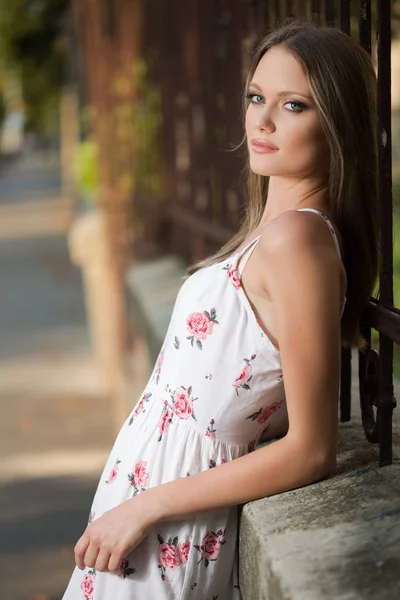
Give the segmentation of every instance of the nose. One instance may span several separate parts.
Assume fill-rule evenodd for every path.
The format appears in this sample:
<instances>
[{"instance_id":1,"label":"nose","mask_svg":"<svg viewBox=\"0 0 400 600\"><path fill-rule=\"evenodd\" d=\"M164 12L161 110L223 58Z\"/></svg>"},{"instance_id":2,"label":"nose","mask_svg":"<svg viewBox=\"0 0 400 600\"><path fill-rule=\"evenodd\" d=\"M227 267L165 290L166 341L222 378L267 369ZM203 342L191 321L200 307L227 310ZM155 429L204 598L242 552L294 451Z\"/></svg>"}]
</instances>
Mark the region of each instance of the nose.
<instances>
[{"instance_id":1,"label":"nose","mask_svg":"<svg viewBox=\"0 0 400 600\"><path fill-rule=\"evenodd\" d=\"M256 114L255 120L255 124L258 129L267 131L271 132L275 131L275 125L271 109L265 105L259 108Z\"/></svg>"}]
</instances>

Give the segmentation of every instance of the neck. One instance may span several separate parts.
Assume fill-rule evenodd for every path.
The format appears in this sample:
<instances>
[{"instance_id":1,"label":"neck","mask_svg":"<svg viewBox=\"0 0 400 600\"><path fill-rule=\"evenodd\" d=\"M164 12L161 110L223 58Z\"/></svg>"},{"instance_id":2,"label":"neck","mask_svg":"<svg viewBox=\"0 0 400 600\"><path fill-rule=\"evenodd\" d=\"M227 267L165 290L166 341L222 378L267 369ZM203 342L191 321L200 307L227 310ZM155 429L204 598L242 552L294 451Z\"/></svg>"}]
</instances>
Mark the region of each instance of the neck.
<instances>
[{"instance_id":1,"label":"neck","mask_svg":"<svg viewBox=\"0 0 400 600\"><path fill-rule=\"evenodd\" d=\"M270 177L268 195L260 225L278 217L285 212L289 210L296 210L300 208L314 208L329 216L328 188L325 182L311 182L307 180L295 181L277 177Z\"/></svg>"}]
</instances>

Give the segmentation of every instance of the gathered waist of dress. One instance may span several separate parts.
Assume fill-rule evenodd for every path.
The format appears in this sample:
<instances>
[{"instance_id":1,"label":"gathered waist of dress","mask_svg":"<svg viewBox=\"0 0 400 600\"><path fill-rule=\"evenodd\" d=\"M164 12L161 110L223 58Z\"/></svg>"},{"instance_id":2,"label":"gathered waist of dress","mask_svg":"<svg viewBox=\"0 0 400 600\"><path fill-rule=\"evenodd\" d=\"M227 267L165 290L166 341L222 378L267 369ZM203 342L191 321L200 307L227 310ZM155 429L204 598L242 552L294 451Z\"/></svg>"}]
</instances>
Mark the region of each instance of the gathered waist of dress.
<instances>
[{"instance_id":1,"label":"gathered waist of dress","mask_svg":"<svg viewBox=\"0 0 400 600\"><path fill-rule=\"evenodd\" d=\"M171 405L167 404L161 397L154 396L145 390L139 402L127 420L126 425L129 429L138 427L146 436L149 443L165 444L167 440L172 438L174 443L182 444L184 440L188 446L208 447L214 451L221 452L226 455L227 460L241 456L254 447L254 434L247 437L242 434L235 439L230 440L219 437L215 421L212 417L205 421L201 418L197 419L195 413L184 402Z\"/></svg>"}]
</instances>

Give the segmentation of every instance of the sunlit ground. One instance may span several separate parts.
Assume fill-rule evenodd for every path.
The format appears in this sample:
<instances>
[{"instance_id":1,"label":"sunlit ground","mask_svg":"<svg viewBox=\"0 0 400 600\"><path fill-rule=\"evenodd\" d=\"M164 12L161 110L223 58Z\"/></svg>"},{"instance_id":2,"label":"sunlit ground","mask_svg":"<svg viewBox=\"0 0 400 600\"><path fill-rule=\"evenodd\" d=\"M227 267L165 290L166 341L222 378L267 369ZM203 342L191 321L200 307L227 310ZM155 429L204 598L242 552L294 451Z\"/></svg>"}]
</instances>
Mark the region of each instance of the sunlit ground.
<instances>
[{"instance_id":1,"label":"sunlit ground","mask_svg":"<svg viewBox=\"0 0 400 600\"><path fill-rule=\"evenodd\" d=\"M10 164L0 171L0 529L0 598L16 600L60 600L73 567L73 547L86 523L92 497L114 436L110 416L111 408L103 387L92 351L86 320L81 274L70 262L66 235L73 209L70 201L61 195L57 155L35 154Z\"/></svg>"}]
</instances>

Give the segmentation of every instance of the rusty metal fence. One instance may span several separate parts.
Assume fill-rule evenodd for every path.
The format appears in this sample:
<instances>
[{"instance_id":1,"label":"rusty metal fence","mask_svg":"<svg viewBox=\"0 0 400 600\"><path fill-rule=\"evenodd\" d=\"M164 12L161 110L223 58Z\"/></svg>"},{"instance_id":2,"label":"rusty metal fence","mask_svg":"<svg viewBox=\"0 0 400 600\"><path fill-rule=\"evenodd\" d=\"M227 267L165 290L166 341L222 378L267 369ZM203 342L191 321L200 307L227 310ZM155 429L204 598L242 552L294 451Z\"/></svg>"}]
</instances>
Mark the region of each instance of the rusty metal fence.
<instances>
[{"instance_id":1,"label":"rusty metal fence","mask_svg":"<svg viewBox=\"0 0 400 600\"><path fill-rule=\"evenodd\" d=\"M391 0L191 0L75 0L75 18L85 50L87 70L90 74L87 97L97 111L97 128L103 171L102 206L108 211L113 227L117 253L124 247L133 248L135 257L146 257L165 252L177 252L188 264L214 251L231 238L239 224L244 209L244 155L240 150L232 151L243 137L242 100L244 76L251 52L260 37L286 17L300 16L335 27L356 38L369 53L376 50L378 81L379 194L381 260L379 301L373 297L363 316L362 328L369 345L367 353L359 353L359 385L363 424L367 439L379 445L381 466L392 462L392 415L396 402L393 396L393 342L400 342L400 309L393 307L393 286L390 52L391 48ZM341 421L350 421L351 352L343 348L340 405ZM371 347L371 327L379 331L379 353ZM136 126L127 137L128 125L136 116ZM139 73L130 71L132 60L140 65ZM120 90L115 91L116 76L120 76Z\"/></svg>"}]
</instances>

